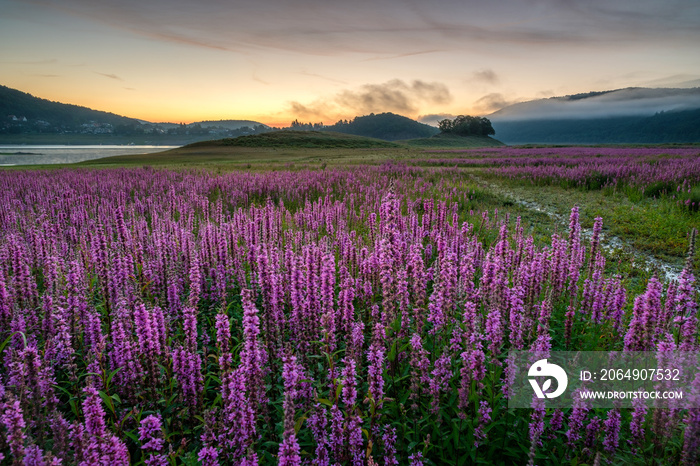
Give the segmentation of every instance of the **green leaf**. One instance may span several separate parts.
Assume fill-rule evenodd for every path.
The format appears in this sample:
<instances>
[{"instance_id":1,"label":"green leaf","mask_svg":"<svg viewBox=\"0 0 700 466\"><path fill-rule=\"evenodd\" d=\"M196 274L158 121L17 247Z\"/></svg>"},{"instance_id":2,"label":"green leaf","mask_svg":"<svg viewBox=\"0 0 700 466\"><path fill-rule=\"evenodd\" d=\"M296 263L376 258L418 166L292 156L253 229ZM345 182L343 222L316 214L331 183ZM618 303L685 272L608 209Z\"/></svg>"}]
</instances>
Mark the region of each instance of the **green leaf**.
<instances>
[{"instance_id":1,"label":"green leaf","mask_svg":"<svg viewBox=\"0 0 700 466\"><path fill-rule=\"evenodd\" d=\"M295 434L298 434L301 428L304 421L308 418L306 415L303 415L296 420L294 430L295 428Z\"/></svg>"},{"instance_id":2,"label":"green leaf","mask_svg":"<svg viewBox=\"0 0 700 466\"><path fill-rule=\"evenodd\" d=\"M79 417L79 412L74 398L71 398L69 401L72 411L76 417L76 418Z\"/></svg>"},{"instance_id":3,"label":"green leaf","mask_svg":"<svg viewBox=\"0 0 700 466\"><path fill-rule=\"evenodd\" d=\"M73 394L71 393L65 388L55 384L54 383L53 387L57 388L67 394L71 400L73 398Z\"/></svg>"},{"instance_id":4,"label":"green leaf","mask_svg":"<svg viewBox=\"0 0 700 466\"><path fill-rule=\"evenodd\" d=\"M103 401L107 406L113 415L117 415L115 413L115 409L114 407L112 398L105 393L104 391L100 390L98 392Z\"/></svg>"},{"instance_id":5,"label":"green leaf","mask_svg":"<svg viewBox=\"0 0 700 466\"><path fill-rule=\"evenodd\" d=\"M339 381L340 380L336 379L337 384L335 398L337 400L339 399L341 391L343 386Z\"/></svg>"},{"instance_id":6,"label":"green leaf","mask_svg":"<svg viewBox=\"0 0 700 466\"><path fill-rule=\"evenodd\" d=\"M387 356L387 360L391 362L395 360L397 352L397 340L395 340L392 345L390 350Z\"/></svg>"},{"instance_id":7,"label":"green leaf","mask_svg":"<svg viewBox=\"0 0 700 466\"><path fill-rule=\"evenodd\" d=\"M106 387L110 387L111 382L113 378L117 373L123 369L123 367L119 367L110 373L110 374L107 378L106 383Z\"/></svg>"},{"instance_id":8,"label":"green leaf","mask_svg":"<svg viewBox=\"0 0 700 466\"><path fill-rule=\"evenodd\" d=\"M120 426L124 424L129 418L133 417L133 411L132 411L127 414L127 415L122 418L119 424Z\"/></svg>"},{"instance_id":9,"label":"green leaf","mask_svg":"<svg viewBox=\"0 0 700 466\"><path fill-rule=\"evenodd\" d=\"M6 339L1 345L0 343L0 357L4 351L4 350L11 340L13 336L19 333L22 337L24 344L25 349L27 345L26 337L24 333L20 331L18 331L13 333L9 336Z\"/></svg>"}]
</instances>

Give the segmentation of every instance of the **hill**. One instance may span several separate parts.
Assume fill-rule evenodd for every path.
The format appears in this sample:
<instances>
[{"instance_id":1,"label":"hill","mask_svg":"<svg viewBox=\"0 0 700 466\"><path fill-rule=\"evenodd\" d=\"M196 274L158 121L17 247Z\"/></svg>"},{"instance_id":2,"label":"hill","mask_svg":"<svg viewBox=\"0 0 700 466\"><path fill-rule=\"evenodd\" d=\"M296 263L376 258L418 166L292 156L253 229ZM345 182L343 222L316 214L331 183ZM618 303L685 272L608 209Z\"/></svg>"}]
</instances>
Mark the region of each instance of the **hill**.
<instances>
[{"instance_id":1,"label":"hill","mask_svg":"<svg viewBox=\"0 0 700 466\"><path fill-rule=\"evenodd\" d=\"M391 113L382 113L356 117L351 121L340 121L334 125L324 127L322 131L330 131L367 137L391 141L430 137L440 132L437 128L421 123L406 117Z\"/></svg>"},{"instance_id":2,"label":"hill","mask_svg":"<svg viewBox=\"0 0 700 466\"><path fill-rule=\"evenodd\" d=\"M649 144L672 143L700 143L700 109L694 110L661 112L649 117L634 116L607 118L575 119L549 119L495 122L494 127L498 132L499 138L510 144L545 143L552 144L593 144L616 143Z\"/></svg>"},{"instance_id":3,"label":"hill","mask_svg":"<svg viewBox=\"0 0 700 466\"><path fill-rule=\"evenodd\" d=\"M662 89L628 88L602 92L595 92L523 102L506 107L488 116L501 141L510 144L541 143L566 144L637 143L683 143L700 142L700 88L682 89Z\"/></svg>"},{"instance_id":4,"label":"hill","mask_svg":"<svg viewBox=\"0 0 700 466\"><path fill-rule=\"evenodd\" d=\"M99 111L80 106L50 101L4 86L0 86L0 133L4 132L17 134L26 130L33 130L39 132L57 132L63 130L78 131L89 126L95 128L113 129L121 125L139 125L137 120L106 112Z\"/></svg>"},{"instance_id":5,"label":"hill","mask_svg":"<svg viewBox=\"0 0 700 466\"><path fill-rule=\"evenodd\" d=\"M222 128L230 130L238 130L245 127L249 128L253 128L261 125L266 127L262 123L250 120L207 120L205 121L196 122L189 125L198 125L204 128Z\"/></svg>"},{"instance_id":6,"label":"hill","mask_svg":"<svg viewBox=\"0 0 700 466\"><path fill-rule=\"evenodd\" d=\"M153 123L79 106L46 100L5 86L0 86L0 143L9 144L120 144L132 143L166 145L178 145L215 138L234 137L270 131L269 127L258 122L249 120L234 120L204 121L187 124L165 123Z\"/></svg>"},{"instance_id":7,"label":"hill","mask_svg":"<svg viewBox=\"0 0 700 466\"><path fill-rule=\"evenodd\" d=\"M381 140L341 133L312 131L291 131L283 130L254 135L199 142L188 145L187 148L224 147L222 146L243 147L290 148L390 148L402 147L398 144Z\"/></svg>"}]
</instances>

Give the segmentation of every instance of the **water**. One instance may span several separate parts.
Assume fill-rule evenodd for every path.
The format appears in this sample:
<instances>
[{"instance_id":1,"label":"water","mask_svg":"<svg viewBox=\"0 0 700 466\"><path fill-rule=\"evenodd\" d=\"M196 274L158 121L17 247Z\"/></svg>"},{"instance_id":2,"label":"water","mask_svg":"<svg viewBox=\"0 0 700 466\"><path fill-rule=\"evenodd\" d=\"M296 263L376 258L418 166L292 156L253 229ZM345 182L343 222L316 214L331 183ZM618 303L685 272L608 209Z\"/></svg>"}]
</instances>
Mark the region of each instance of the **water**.
<instances>
[{"instance_id":1,"label":"water","mask_svg":"<svg viewBox=\"0 0 700 466\"><path fill-rule=\"evenodd\" d=\"M29 165L46 164L73 163L119 155L144 154L165 151L179 146L145 146L123 145L0 145L0 166Z\"/></svg>"}]
</instances>

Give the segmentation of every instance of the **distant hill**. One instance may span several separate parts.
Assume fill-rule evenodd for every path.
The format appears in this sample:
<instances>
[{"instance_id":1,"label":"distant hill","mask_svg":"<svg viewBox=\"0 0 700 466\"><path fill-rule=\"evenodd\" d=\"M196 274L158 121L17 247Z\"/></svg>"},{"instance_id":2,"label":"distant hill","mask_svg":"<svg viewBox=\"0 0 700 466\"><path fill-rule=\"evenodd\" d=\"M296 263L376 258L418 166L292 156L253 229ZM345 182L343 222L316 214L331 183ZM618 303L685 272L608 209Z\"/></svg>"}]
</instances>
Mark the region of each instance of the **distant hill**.
<instances>
[{"instance_id":1,"label":"distant hill","mask_svg":"<svg viewBox=\"0 0 700 466\"><path fill-rule=\"evenodd\" d=\"M306 131L291 131L284 130L260 134L193 143L185 147L192 148L217 147L227 146L240 147L304 148L388 148L401 147L401 145L381 140L346 134L332 132Z\"/></svg>"},{"instance_id":2,"label":"distant hill","mask_svg":"<svg viewBox=\"0 0 700 466\"><path fill-rule=\"evenodd\" d=\"M437 128L421 123L406 117L391 113L382 113L356 117L351 121L341 121L331 126L324 127L322 131L330 131L367 137L391 141L430 137L440 132Z\"/></svg>"},{"instance_id":3,"label":"distant hill","mask_svg":"<svg viewBox=\"0 0 700 466\"><path fill-rule=\"evenodd\" d=\"M595 92L523 102L506 107L488 116L500 140L508 144L543 143L562 144L637 143L685 143L700 142L700 88L682 89L670 89L628 88L613 91Z\"/></svg>"},{"instance_id":4,"label":"distant hill","mask_svg":"<svg viewBox=\"0 0 700 466\"><path fill-rule=\"evenodd\" d=\"M95 110L80 106L55 102L33 96L29 94L4 86L0 86L0 129L25 124L34 128L48 132L53 128L77 129L84 124L90 124L94 123L115 126L140 124L137 120L114 114Z\"/></svg>"},{"instance_id":5,"label":"distant hill","mask_svg":"<svg viewBox=\"0 0 700 466\"><path fill-rule=\"evenodd\" d=\"M267 125L262 125L262 123L250 120L220 120L216 121L212 120L202 121L193 123L190 125L199 125L204 128L223 128L231 130L237 130L245 127L252 128L260 125L265 126Z\"/></svg>"},{"instance_id":6,"label":"distant hill","mask_svg":"<svg viewBox=\"0 0 700 466\"><path fill-rule=\"evenodd\" d=\"M4 86L0 86L0 144L125 144L129 143L148 144L180 145L203 140L254 134L270 131L269 127L258 122L249 120L234 120L204 121L187 124L167 123L153 123L79 106L50 101Z\"/></svg>"},{"instance_id":7,"label":"distant hill","mask_svg":"<svg viewBox=\"0 0 700 466\"><path fill-rule=\"evenodd\" d=\"M654 144L661 143L700 143L700 109L694 110L661 112L649 117L632 116L608 118L572 119L549 119L494 122L493 126L498 133L500 139L510 144L544 143L557 144L587 144L620 143Z\"/></svg>"}]
</instances>

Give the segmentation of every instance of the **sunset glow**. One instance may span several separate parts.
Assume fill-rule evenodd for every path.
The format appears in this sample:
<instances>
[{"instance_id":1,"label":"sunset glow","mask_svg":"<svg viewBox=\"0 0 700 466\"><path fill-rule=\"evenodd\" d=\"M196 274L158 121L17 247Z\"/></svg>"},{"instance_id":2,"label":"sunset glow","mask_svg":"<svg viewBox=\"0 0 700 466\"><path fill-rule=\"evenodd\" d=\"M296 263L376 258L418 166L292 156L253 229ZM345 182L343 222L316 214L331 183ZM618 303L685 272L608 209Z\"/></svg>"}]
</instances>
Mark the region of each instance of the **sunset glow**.
<instances>
[{"instance_id":1,"label":"sunset glow","mask_svg":"<svg viewBox=\"0 0 700 466\"><path fill-rule=\"evenodd\" d=\"M544 97L633 86L684 87L700 79L700 5L694 1L599 1L576 3L548 0L489 2L337 1L272 2L205 0L95 2L86 0L41 1L0 0L0 84L52 100L80 105L154 122L184 122L225 119L249 119L281 126L294 119L329 122L372 112L390 111L431 123L446 115L490 113L510 103Z\"/></svg>"}]
</instances>

